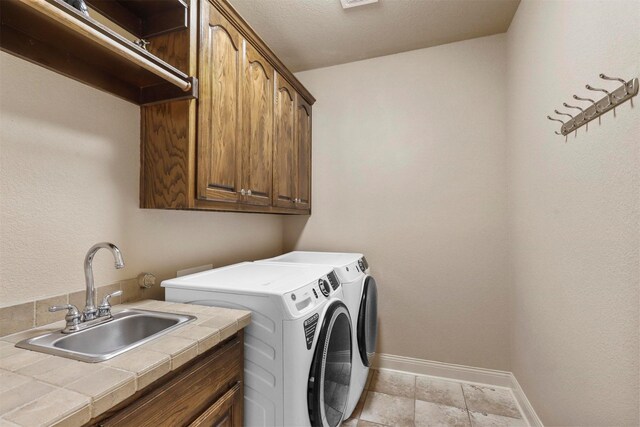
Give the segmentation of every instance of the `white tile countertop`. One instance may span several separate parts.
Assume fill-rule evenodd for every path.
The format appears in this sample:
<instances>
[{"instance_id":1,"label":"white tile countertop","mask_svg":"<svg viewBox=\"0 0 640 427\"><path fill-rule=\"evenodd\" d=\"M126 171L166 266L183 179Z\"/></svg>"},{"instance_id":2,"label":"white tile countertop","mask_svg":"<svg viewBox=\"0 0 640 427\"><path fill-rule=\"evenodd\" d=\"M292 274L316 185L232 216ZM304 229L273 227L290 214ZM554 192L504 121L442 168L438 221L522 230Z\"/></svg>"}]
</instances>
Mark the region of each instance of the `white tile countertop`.
<instances>
[{"instance_id":1,"label":"white tile countertop","mask_svg":"<svg viewBox=\"0 0 640 427\"><path fill-rule=\"evenodd\" d=\"M211 348L248 325L252 314L248 311L147 300L115 306L113 312L134 308L194 315L196 320L121 355L100 363L87 363L52 355L16 348L15 343L27 338L62 329L64 322L58 322L0 338L0 427L11 426L78 426L103 413L158 379Z\"/></svg>"}]
</instances>

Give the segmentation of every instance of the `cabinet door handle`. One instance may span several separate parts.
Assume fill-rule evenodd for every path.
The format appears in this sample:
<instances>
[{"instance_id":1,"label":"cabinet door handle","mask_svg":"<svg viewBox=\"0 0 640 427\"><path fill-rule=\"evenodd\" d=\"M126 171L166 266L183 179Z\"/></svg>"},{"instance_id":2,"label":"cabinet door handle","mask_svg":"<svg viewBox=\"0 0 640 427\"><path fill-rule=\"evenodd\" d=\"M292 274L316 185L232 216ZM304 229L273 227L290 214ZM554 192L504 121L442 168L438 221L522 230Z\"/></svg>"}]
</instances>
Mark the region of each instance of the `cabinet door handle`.
<instances>
[{"instance_id":1,"label":"cabinet door handle","mask_svg":"<svg viewBox=\"0 0 640 427\"><path fill-rule=\"evenodd\" d=\"M247 195L250 196L252 195L252 191L250 190L251 189L247 190Z\"/></svg>"},{"instance_id":2,"label":"cabinet door handle","mask_svg":"<svg viewBox=\"0 0 640 427\"><path fill-rule=\"evenodd\" d=\"M246 192L245 193L245 189L241 189L240 193L243 197L244 196Z\"/></svg>"}]
</instances>

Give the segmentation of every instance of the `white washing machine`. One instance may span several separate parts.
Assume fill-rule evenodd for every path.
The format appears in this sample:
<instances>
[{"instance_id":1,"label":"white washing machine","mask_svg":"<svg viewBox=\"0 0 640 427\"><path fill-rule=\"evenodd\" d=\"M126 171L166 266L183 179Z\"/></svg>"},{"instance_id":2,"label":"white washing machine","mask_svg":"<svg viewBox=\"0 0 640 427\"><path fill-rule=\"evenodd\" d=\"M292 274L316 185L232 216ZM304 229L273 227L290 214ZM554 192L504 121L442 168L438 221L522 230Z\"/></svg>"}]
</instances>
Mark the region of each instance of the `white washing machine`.
<instances>
[{"instance_id":1,"label":"white washing machine","mask_svg":"<svg viewBox=\"0 0 640 427\"><path fill-rule=\"evenodd\" d=\"M343 301L343 290L331 266L279 265L246 262L164 281L167 301L252 310L251 324L245 329L244 412L246 426L337 426L345 419L351 379L352 349L352 330L349 312Z\"/></svg>"},{"instance_id":2,"label":"white washing machine","mask_svg":"<svg viewBox=\"0 0 640 427\"><path fill-rule=\"evenodd\" d=\"M357 253L343 253L295 251L274 258L256 261L260 263L297 264L302 265L327 265L333 267L342 285L345 301L351 316L353 333L353 361L350 394L346 412L347 418L353 412L364 389L370 367L374 357L377 339L377 288L375 280L369 273L369 267L364 255Z\"/></svg>"}]
</instances>

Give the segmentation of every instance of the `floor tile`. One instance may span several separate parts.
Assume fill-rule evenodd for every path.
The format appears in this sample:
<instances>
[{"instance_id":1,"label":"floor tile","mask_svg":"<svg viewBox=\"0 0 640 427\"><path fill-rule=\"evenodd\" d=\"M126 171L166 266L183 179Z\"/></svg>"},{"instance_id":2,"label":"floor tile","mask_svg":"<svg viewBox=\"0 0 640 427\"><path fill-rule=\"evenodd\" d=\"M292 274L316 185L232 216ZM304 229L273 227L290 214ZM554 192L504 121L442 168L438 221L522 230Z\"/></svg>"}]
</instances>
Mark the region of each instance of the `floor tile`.
<instances>
[{"instance_id":1,"label":"floor tile","mask_svg":"<svg viewBox=\"0 0 640 427\"><path fill-rule=\"evenodd\" d=\"M461 384L456 382L437 379L426 376L417 376L416 381L416 399L429 402L466 409L464 397Z\"/></svg>"},{"instance_id":2,"label":"floor tile","mask_svg":"<svg viewBox=\"0 0 640 427\"><path fill-rule=\"evenodd\" d=\"M371 422L364 420L358 420L357 427L388 427L388 426L381 424Z\"/></svg>"},{"instance_id":3,"label":"floor tile","mask_svg":"<svg viewBox=\"0 0 640 427\"><path fill-rule=\"evenodd\" d=\"M390 371L375 371L370 385L369 390L390 395L407 397L413 399L415 395L415 383L416 377L413 375Z\"/></svg>"},{"instance_id":4,"label":"floor tile","mask_svg":"<svg viewBox=\"0 0 640 427\"><path fill-rule=\"evenodd\" d=\"M387 425L400 427L401 426L413 426L414 416L414 399L398 396L393 396L381 393L369 391L367 395L364 407L360 416L361 420Z\"/></svg>"},{"instance_id":5,"label":"floor tile","mask_svg":"<svg viewBox=\"0 0 640 427\"><path fill-rule=\"evenodd\" d=\"M470 412L472 427L524 427L528 425L523 419L519 418L514 418L491 414L486 414L475 412Z\"/></svg>"},{"instance_id":6,"label":"floor tile","mask_svg":"<svg viewBox=\"0 0 640 427\"><path fill-rule=\"evenodd\" d=\"M470 427L469 415L466 410L458 407L444 405L425 401L417 400L415 403L415 427L445 426L458 427Z\"/></svg>"},{"instance_id":7,"label":"floor tile","mask_svg":"<svg viewBox=\"0 0 640 427\"><path fill-rule=\"evenodd\" d=\"M349 419L344 421L339 425L342 427L357 427L358 423L358 419L356 418L351 418Z\"/></svg>"},{"instance_id":8,"label":"floor tile","mask_svg":"<svg viewBox=\"0 0 640 427\"><path fill-rule=\"evenodd\" d=\"M521 415L509 389L495 387L484 387L467 384L463 384L463 390L468 410L470 411L516 418L521 418Z\"/></svg>"}]
</instances>

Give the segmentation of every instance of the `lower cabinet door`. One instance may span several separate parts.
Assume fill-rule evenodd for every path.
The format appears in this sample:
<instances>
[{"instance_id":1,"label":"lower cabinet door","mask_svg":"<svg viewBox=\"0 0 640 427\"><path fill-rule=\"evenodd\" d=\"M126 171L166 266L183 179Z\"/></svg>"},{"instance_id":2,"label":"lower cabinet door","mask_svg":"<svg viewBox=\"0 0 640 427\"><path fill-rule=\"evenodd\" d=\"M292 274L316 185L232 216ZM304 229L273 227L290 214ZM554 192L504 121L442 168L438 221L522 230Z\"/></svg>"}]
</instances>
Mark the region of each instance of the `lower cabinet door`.
<instances>
[{"instance_id":1,"label":"lower cabinet door","mask_svg":"<svg viewBox=\"0 0 640 427\"><path fill-rule=\"evenodd\" d=\"M237 403L230 397L240 396L237 411L234 406L231 419L236 423L224 424L224 410L220 409L220 422L194 425L222 425L240 426L242 422L243 385L243 342L240 334L217 348L209 350L209 355L201 356L200 360L188 364L180 368L175 377L156 386L152 385L148 391L142 390L139 398L110 414L106 419L88 423L92 426L113 427L184 427L200 419L213 408L226 402Z\"/></svg>"},{"instance_id":2,"label":"lower cabinet door","mask_svg":"<svg viewBox=\"0 0 640 427\"><path fill-rule=\"evenodd\" d=\"M242 382L238 382L219 399L213 404L192 423L191 422L190 427L242 427L243 395L243 386Z\"/></svg>"}]
</instances>

